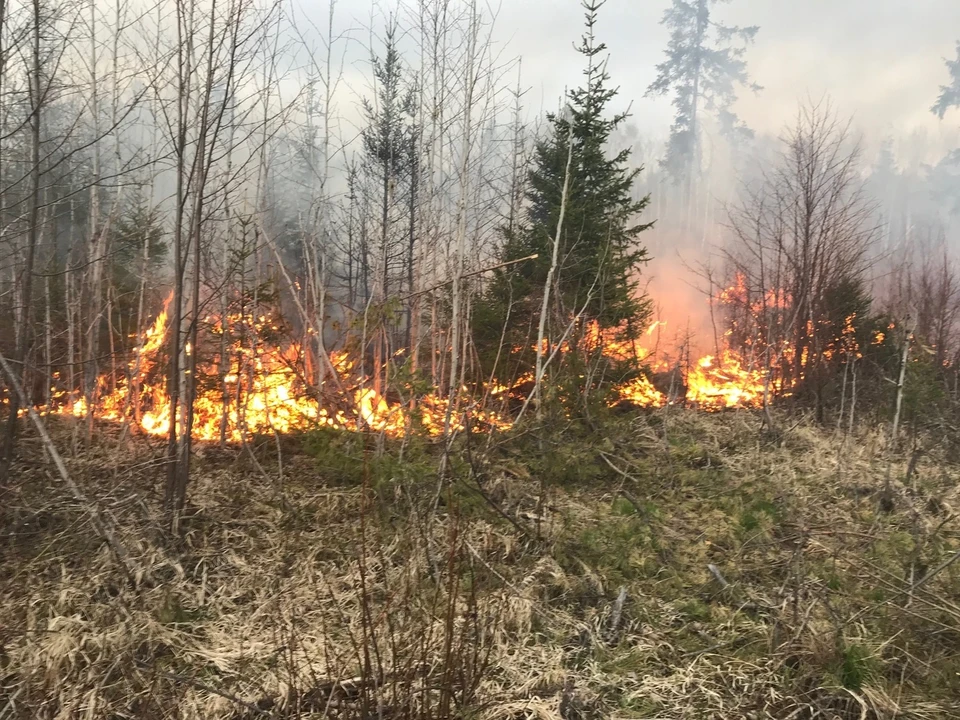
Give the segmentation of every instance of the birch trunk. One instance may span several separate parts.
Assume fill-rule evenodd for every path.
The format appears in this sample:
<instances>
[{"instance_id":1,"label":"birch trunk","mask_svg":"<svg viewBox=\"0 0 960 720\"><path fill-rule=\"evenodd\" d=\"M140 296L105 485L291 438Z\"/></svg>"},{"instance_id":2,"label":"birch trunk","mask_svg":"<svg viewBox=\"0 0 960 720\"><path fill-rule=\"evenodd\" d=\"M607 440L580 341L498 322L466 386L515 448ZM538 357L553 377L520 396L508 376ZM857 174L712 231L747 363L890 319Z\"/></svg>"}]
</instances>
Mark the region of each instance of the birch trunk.
<instances>
[{"instance_id":1,"label":"birch trunk","mask_svg":"<svg viewBox=\"0 0 960 720\"><path fill-rule=\"evenodd\" d=\"M451 435L453 411L459 395L459 373L463 291L462 280L466 250L467 218L467 199L469 195L469 162L472 145L472 114L474 99L476 48L478 30L476 5L474 1L470 7L471 15L465 71L466 75L463 117L464 126L460 172L460 191L457 218L456 266L453 284L452 315L451 323L450 386L448 392L448 401L444 421L444 436L449 441Z\"/></svg>"},{"instance_id":2,"label":"birch trunk","mask_svg":"<svg viewBox=\"0 0 960 720\"><path fill-rule=\"evenodd\" d=\"M567 141L568 145L568 154L565 169L564 181L561 198L561 203L552 250L551 262L544 287L544 293L538 326L536 366L533 394L537 402L537 420L542 419L541 385L544 369L543 365L544 349L544 343L546 339L546 323L550 300L551 292L558 262L559 250L566 210L570 176L573 154L573 116L568 110L567 115L569 125Z\"/></svg>"}]
</instances>

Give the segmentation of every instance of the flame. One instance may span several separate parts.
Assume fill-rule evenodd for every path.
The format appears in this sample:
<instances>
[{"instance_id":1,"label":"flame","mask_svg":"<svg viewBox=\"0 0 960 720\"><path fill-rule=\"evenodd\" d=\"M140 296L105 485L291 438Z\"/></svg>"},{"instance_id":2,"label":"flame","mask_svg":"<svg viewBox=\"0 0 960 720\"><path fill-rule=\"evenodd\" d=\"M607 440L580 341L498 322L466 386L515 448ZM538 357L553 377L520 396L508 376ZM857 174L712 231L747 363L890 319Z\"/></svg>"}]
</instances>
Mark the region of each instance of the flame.
<instances>
[{"instance_id":1,"label":"flame","mask_svg":"<svg viewBox=\"0 0 960 720\"><path fill-rule=\"evenodd\" d=\"M632 381L618 388L618 395L620 400L634 403L634 404L646 407L664 407L667 403L667 399L665 395L654 387L650 380L644 375L641 375Z\"/></svg>"},{"instance_id":2,"label":"flame","mask_svg":"<svg viewBox=\"0 0 960 720\"><path fill-rule=\"evenodd\" d=\"M330 364L337 375L329 385L344 389L339 392L308 392L308 386L296 368L303 349L294 341L281 348L264 340L264 336L280 329L277 319L267 315L232 313L223 318L207 316L211 346L221 339L226 349L216 348L214 362L197 362L196 393L193 405L191 433L196 440L224 440L238 442L253 434L290 432L323 426L346 430L372 430L399 437L409 431L415 413L427 434L438 435L444 433L448 411L448 399L431 393L412 403L390 402L355 374L355 362L344 352L330 352ZM161 312L140 337L126 375L111 387L106 376L99 379L96 415L101 420L133 423L148 435L167 436L171 426L171 403L165 374L160 373L168 331L168 298ZM450 428L463 431L465 415L481 426L505 428L511 425L496 413L465 403L450 412ZM73 400L66 392L55 394L50 412L82 418L87 414L87 398ZM193 353L206 354L203 338L196 349L188 341L182 350L188 361ZM185 430L182 401L177 422L180 433ZM509 392L513 389L492 384L492 392Z\"/></svg>"},{"instance_id":3,"label":"flame","mask_svg":"<svg viewBox=\"0 0 960 720\"><path fill-rule=\"evenodd\" d=\"M762 370L752 370L747 368L739 354L729 350L724 350L719 358L709 355L701 358L687 376L687 401L697 407L709 410L740 407L757 407L762 406L767 373Z\"/></svg>"},{"instance_id":4,"label":"flame","mask_svg":"<svg viewBox=\"0 0 960 720\"><path fill-rule=\"evenodd\" d=\"M231 313L206 317L195 346L185 342L182 359L197 363L191 432L196 439L238 441L253 434L291 432L322 426L351 431L369 430L402 437L416 427L435 437L448 429L463 430L467 423L485 428L508 429L513 423L506 409L511 402L525 399L535 378L530 372L509 383L495 378L481 388L480 401L463 392L453 400L437 391L413 397L384 396L356 368L357 363L344 351L328 354L333 374L317 386L308 384L300 372L304 350L297 342L274 343L281 328L280 319L268 313ZM683 380L687 394L680 401L705 411L761 407L768 393L792 391L778 371L797 362L796 349L788 342L773 348L759 332L743 337L744 329L733 324L722 336L724 344L716 353L698 358L688 369L674 364L670 379ZM166 435L175 421L183 433L185 409L181 401L177 418L171 418L171 403L166 372L169 298L151 325L140 336L124 377L109 382L106 375L99 380L95 413L99 419L131 423L148 435ZM569 352L571 343L615 361L641 363L659 372L672 369L656 351L667 321L657 319L642 328L601 328L597 322L586 323L576 340L566 340L559 346L544 338L544 352ZM755 319L789 307L789 294L780 290L750 294L744 277L740 275L712 300ZM626 402L653 409L673 403L647 374L640 374L614 388L611 405ZM839 354L860 357L852 314L836 337L821 353L826 359ZM51 411L78 417L87 416L87 400L62 391L54 396ZM481 405L491 399L504 410L498 412ZM812 350L800 347L802 368ZM877 331L872 342L881 343L885 334ZM730 347L736 336L743 352ZM310 327L306 334L315 336L319 330Z\"/></svg>"}]
</instances>

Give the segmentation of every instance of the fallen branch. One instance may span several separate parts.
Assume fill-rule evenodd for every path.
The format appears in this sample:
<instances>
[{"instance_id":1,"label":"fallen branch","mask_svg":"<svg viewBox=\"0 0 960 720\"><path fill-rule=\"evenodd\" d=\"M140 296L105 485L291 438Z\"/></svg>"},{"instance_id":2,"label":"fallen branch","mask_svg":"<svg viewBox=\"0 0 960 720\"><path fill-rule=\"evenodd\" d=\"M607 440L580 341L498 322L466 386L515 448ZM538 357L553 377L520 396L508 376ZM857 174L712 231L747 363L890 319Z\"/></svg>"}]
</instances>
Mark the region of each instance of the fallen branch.
<instances>
[{"instance_id":1,"label":"fallen branch","mask_svg":"<svg viewBox=\"0 0 960 720\"><path fill-rule=\"evenodd\" d=\"M244 700L236 696L184 675L167 672L137 661L137 665L146 670L153 672L165 678L176 682L190 685L197 689L213 694L239 705L254 713L266 717L270 717L271 713L255 704Z\"/></svg>"},{"instance_id":2,"label":"fallen branch","mask_svg":"<svg viewBox=\"0 0 960 720\"><path fill-rule=\"evenodd\" d=\"M708 564L707 568L711 574L716 580L720 585L722 589L727 589L730 584L723 576L721 572L717 566L713 564Z\"/></svg>"},{"instance_id":3,"label":"fallen branch","mask_svg":"<svg viewBox=\"0 0 960 720\"><path fill-rule=\"evenodd\" d=\"M610 635L614 643L618 636L619 628L622 618L623 609L627 596L627 591L626 586L621 586L619 590L617 598L613 605L610 623Z\"/></svg>"},{"instance_id":4,"label":"fallen branch","mask_svg":"<svg viewBox=\"0 0 960 720\"><path fill-rule=\"evenodd\" d=\"M75 498L87 512L97 533L108 545L116 557L132 585L136 586L135 575L130 566L129 554L124 546L115 536L95 503L87 497L70 476L65 464L39 415L28 401L20 380L13 371L6 357L0 352L0 364L20 400L21 406L25 408L41 439L52 458L62 479Z\"/></svg>"},{"instance_id":5,"label":"fallen branch","mask_svg":"<svg viewBox=\"0 0 960 720\"><path fill-rule=\"evenodd\" d=\"M893 602L904 596L912 596L916 591L927 583L944 570L950 567L960 559L960 550L958 550L947 559L935 568L931 570L919 580L911 584L905 589L881 602L877 603L871 607L865 608L855 613L840 625L841 628L853 622L872 610L878 609Z\"/></svg>"},{"instance_id":6,"label":"fallen branch","mask_svg":"<svg viewBox=\"0 0 960 720\"><path fill-rule=\"evenodd\" d=\"M623 481L617 491L617 494L627 500L635 509L645 522L650 524L653 519L647 509L631 494L623 488ZM625 481L628 480L636 484L641 483L637 478L631 475L613 463L605 452L599 450L599 454L609 467L623 477Z\"/></svg>"}]
</instances>

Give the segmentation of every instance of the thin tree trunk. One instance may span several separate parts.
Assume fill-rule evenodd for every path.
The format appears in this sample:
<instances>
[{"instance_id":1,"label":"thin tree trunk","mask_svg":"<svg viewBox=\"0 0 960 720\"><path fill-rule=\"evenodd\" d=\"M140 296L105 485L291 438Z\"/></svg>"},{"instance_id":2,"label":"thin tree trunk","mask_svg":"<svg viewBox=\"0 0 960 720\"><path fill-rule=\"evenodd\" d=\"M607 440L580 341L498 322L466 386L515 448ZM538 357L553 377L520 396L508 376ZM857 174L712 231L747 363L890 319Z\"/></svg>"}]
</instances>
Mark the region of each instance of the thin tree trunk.
<instances>
[{"instance_id":1,"label":"thin tree trunk","mask_svg":"<svg viewBox=\"0 0 960 720\"><path fill-rule=\"evenodd\" d=\"M70 204L70 237L71 251L67 258L67 265L64 276L67 325L67 381L68 403L72 406L74 402L76 386L75 370L76 342L75 289L74 273L71 267L71 257L73 250L73 229L75 225L75 204L72 198Z\"/></svg>"},{"instance_id":2,"label":"thin tree trunk","mask_svg":"<svg viewBox=\"0 0 960 720\"><path fill-rule=\"evenodd\" d=\"M444 437L449 440L451 436L451 420L459 392L459 372L462 313L462 279L466 249L467 219L467 199L469 195L469 162L472 139L472 116L474 97L477 27L476 1L471 4L471 19L466 60L465 97L463 113L464 127L460 173L460 196L458 206L458 223L456 253L456 266L453 287L451 330L450 385L448 392L448 400L444 422Z\"/></svg>"},{"instance_id":3,"label":"thin tree trunk","mask_svg":"<svg viewBox=\"0 0 960 720\"><path fill-rule=\"evenodd\" d=\"M31 151L31 167L30 200L27 234L26 260L22 275L21 312L12 363L12 372L19 372L20 387L28 386L26 379L28 375L26 361L31 339L32 317L32 296L35 255L39 237L39 224L41 197L41 125L47 87L41 87L42 78L41 69L42 35L41 0L33 0L32 41L30 90L32 96L30 125ZM27 402L26 394L14 392L10 400L2 463L0 467L0 484L6 484L15 452L19 411ZM16 382L18 377L11 375L11 382Z\"/></svg>"},{"instance_id":4,"label":"thin tree trunk","mask_svg":"<svg viewBox=\"0 0 960 720\"><path fill-rule=\"evenodd\" d=\"M838 430L842 428L845 409L849 369L849 359L848 357L844 364L844 370L842 382L841 403L837 423Z\"/></svg>"},{"instance_id":5,"label":"thin tree trunk","mask_svg":"<svg viewBox=\"0 0 960 720\"><path fill-rule=\"evenodd\" d=\"M854 428L856 404L857 398L857 370L855 360L852 370L851 402L848 419L848 433L852 433Z\"/></svg>"},{"instance_id":6,"label":"thin tree trunk","mask_svg":"<svg viewBox=\"0 0 960 720\"><path fill-rule=\"evenodd\" d=\"M44 279L45 315L45 321L44 356L47 376L44 391L44 405L48 414L52 408L51 406L52 400L52 379L51 375L53 366L52 331L50 280L49 274L47 274Z\"/></svg>"},{"instance_id":7,"label":"thin tree trunk","mask_svg":"<svg viewBox=\"0 0 960 720\"><path fill-rule=\"evenodd\" d=\"M899 428L904 391L906 370L909 356L910 344L913 332L912 325L904 337L904 345L901 357L900 371L897 386L895 412L892 424L891 435L892 450L896 451L898 443Z\"/></svg>"},{"instance_id":8,"label":"thin tree trunk","mask_svg":"<svg viewBox=\"0 0 960 720\"><path fill-rule=\"evenodd\" d=\"M206 48L205 83L200 99L202 107L193 162L196 182L191 213L190 241L193 255L189 340L185 348L186 369L184 373L184 423L181 435L171 530L175 534L179 534L180 515L185 505L191 460L195 403L197 396L197 358L200 352L199 344L202 237L205 207L205 197L217 136L231 94L232 66L228 71L222 104L215 116L211 115L216 52L218 41L216 34L216 19L217 1L213 1L209 10L209 29ZM219 43L231 42L231 24L240 20L231 15L226 20L227 25Z\"/></svg>"},{"instance_id":9,"label":"thin tree trunk","mask_svg":"<svg viewBox=\"0 0 960 720\"><path fill-rule=\"evenodd\" d=\"M174 508L179 474L179 450L178 427L181 375L180 362L183 316L185 260L183 252L183 229L187 198L186 158L189 101L191 93L191 54L185 45L193 40L182 5L177 3L177 71L178 75L177 98L177 134L174 150L176 157L176 201L174 227L174 288L170 328L169 353L169 369L167 387L169 402L169 425L167 449L167 477L164 504L171 530L178 526L179 514ZM193 12L193 2L189 6L189 14Z\"/></svg>"},{"instance_id":10,"label":"thin tree trunk","mask_svg":"<svg viewBox=\"0 0 960 720\"><path fill-rule=\"evenodd\" d=\"M414 270L416 227L416 212L417 190L419 175L419 166L418 157L419 149L416 137L411 139L410 173L409 218L407 260L407 284L410 297L406 310L406 346L409 360L413 361L413 357L415 350L413 328L413 307L416 300L414 285Z\"/></svg>"},{"instance_id":11,"label":"thin tree trunk","mask_svg":"<svg viewBox=\"0 0 960 720\"><path fill-rule=\"evenodd\" d=\"M84 394L86 401L86 444L92 443L94 414L97 401L97 389L100 319L101 315L102 275L105 251L105 236L100 227L100 199L99 190L101 173L99 107L99 80L97 72L96 0L90 0L90 98L90 105L93 124L93 177L90 183L89 252L88 260L89 274L88 311L86 319L86 348L87 356L84 368Z\"/></svg>"},{"instance_id":12,"label":"thin tree trunk","mask_svg":"<svg viewBox=\"0 0 960 720\"><path fill-rule=\"evenodd\" d=\"M566 210L568 196L573 155L573 114L568 112L568 155L566 163L559 215L552 251L551 263L546 280L538 327L535 379L533 394L537 401L537 414L538 420L542 419L542 400L540 391L543 374L544 343L546 339L546 322L552 288L559 258L559 250Z\"/></svg>"}]
</instances>

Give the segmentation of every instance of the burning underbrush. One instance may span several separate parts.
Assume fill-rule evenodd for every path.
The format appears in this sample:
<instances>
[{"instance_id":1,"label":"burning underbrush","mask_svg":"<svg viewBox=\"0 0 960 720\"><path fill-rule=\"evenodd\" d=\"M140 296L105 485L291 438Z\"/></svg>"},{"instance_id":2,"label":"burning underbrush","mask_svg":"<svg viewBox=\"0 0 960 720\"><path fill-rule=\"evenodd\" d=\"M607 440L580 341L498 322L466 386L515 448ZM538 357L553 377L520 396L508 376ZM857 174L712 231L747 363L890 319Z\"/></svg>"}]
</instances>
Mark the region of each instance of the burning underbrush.
<instances>
[{"instance_id":1,"label":"burning underbrush","mask_svg":"<svg viewBox=\"0 0 960 720\"><path fill-rule=\"evenodd\" d=\"M199 441L238 442L255 436L307 432L320 428L379 433L392 437L415 435L438 437L467 430L484 432L509 430L536 394L532 357L537 345L496 349L499 373L471 365L471 379L463 372L457 391L451 391L443 351L419 352L411 359L404 350L387 352L386 331L368 328L366 321L345 327L339 341L324 347L311 327L302 332L287 325L278 311L264 307L256 312L244 307L205 316L197 336L197 347L184 343L179 368L195 367L196 377L180 376L177 435L186 427L185 387L195 387L190 433ZM857 396L873 391L899 369L901 333L893 319L870 315L863 304L847 303L815 321L799 322L789 292L750 290L740 274L710 300L719 322L708 352L696 354L692 348L704 346L691 335L672 332L666 320L651 321L637 333L631 325L602 328L594 321L569 327L559 344L544 340L542 355L548 365L542 381L568 410L594 391L606 406L656 408L683 406L709 412L768 407L787 397L815 405L822 420L826 395L840 415L854 412ZM133 339L124 364L100 376L89 408L87 396L55 373L45 413L120 423L145 435L166 436L171 429L170 328L166 304L147 329ZM573 379L564 386L564 371Z\"/></svg>"},{"instance_id":2,"label":"burning underbrush","mask_svg":"<svg viewBox=\"0 0 960 720\"><path fill-rule=\"evenodd\" d=\"M389 367L403 367L402 356L388 367L387 377L372 373L370 358L356 348L357 338L348 339L346 349L310 352L291 333L277 313L254 314L244 310L223 315L204 318L198 349L186 342L180 362L182 368L196 352L196 398L193 404L192 434L198 440L239 441L257 434L289 433L325 427L354 431L367 429L397 437L414 431L436 436L471 425L472 430L507 429L534 386L533 372L506 381L495 379L461 388L459 394L389 382ZM658 350L666 322L655 321L637 339L623 340L620 329L600 330L595 323L586 327L576 350L605 357L608 361L633 363L646 369L614 386L608 403L653 408L683 404L708 411L736 408L758 408L772 398L769 388L777 362L758 362L756 352L746 355L726 346L717 354L681 362ZM166 436L170 428L171 401L168 386L168 339L170 330L166 305L150 326L137 338L124 371L100 376L91 409L82 393L65 389L56 374L47 413L119 422L150 435ZM548 352L571 353L566 341L557 349L546 342Z\"/></svg>"},{"instance_id":3,"label":"burning underbrush","mask_svg":"<svg viewBox=\"0 0 960 720\"><path fill-rule=\"evenodd\" d=\"M869 430L844 438L801 424L774 443L758 442L754 413L708 414L669 409L620 417L599 435L570 424L540 438L526 432L461 438L444 464L434 446L410 436L376 444L369 435L330 430L239 448L202 447L179 543L164 538L158 490L164 467L149 438L122 441L116 430L66 462L71 476L100 507L129 553L130 579L99 540L83 509L50 478L41 445L30 436L3 504L4 535L0 565L0 707L5 718L342 718L583 720L587 718L944 718L960 713L960 614L952 600L960 591L956 518L958 471L933 454L917 462L908 488L899 484L908 464L889 452L882 435ZM68 430L53 419L54 440L67 447Z\"/></svg>"},{"instance_id":4,"label":"burning underbrush","mask_svg":"<svg viewBox=\"0 0 960 720\"><path fill-rule=\"evenodd\" d=\"M237 441L258 434L286 433L326 427L344 430L370 430L396 436L409 431L414 422L430 436L442 433L446 419L448 399L436 393L390 400L375 388L352 353L331 350L322 361L325 368L318 383L306 377L305 355L301 344L290 340L278 316L235 313L226 317L208 316L204 323L204 343L198 350L186 344L184 355L199 351L204 360L197 363L197 396L193 406L192 433L199 440ZM167 364L165 340L169 331L166 308L140 339L126 373L116 381L105 375L100 378L94 416L100 420L130 423L149 435L165 436L170 430L171 401L163 371ZM453 429L462 429L461 418L466 413L479 428L509 426L495 413L487 412L472 403L466 403L450 418ZM74 400L61 391L49 410L57 414L84 417L89 412L85 398Z\"/></svg>"}]
</instances>

